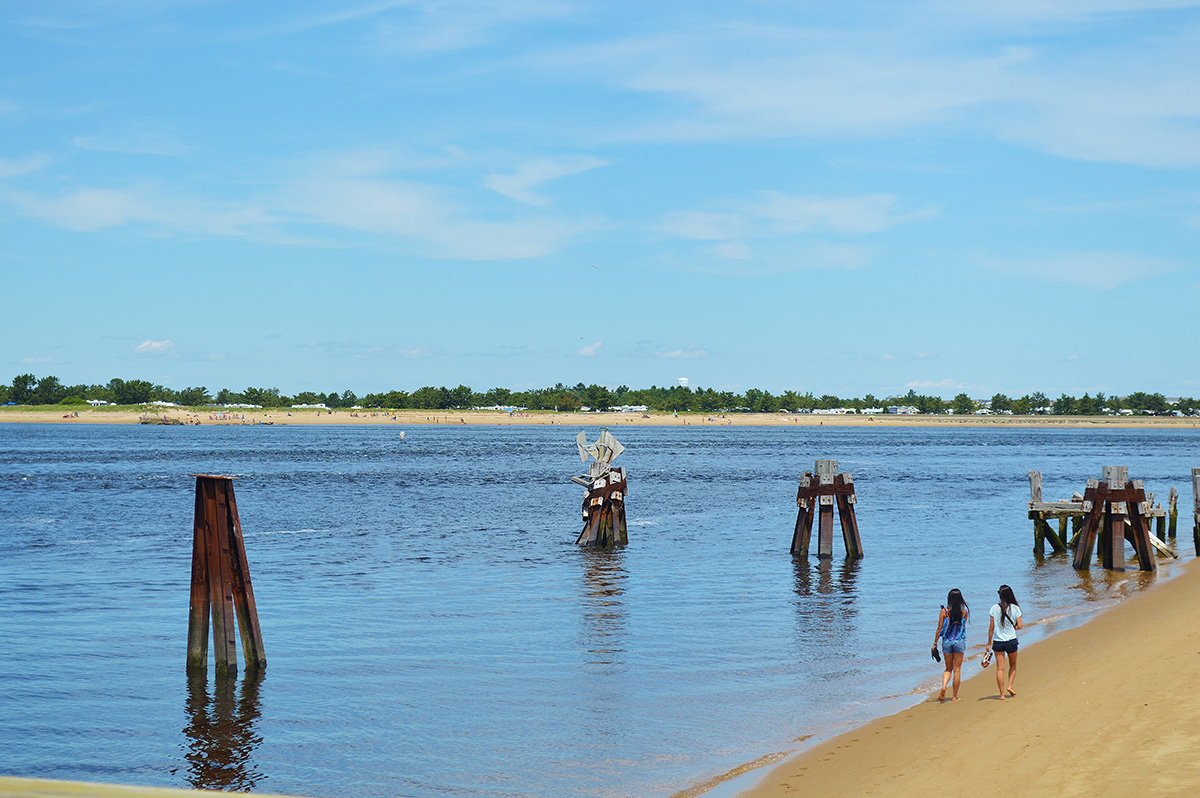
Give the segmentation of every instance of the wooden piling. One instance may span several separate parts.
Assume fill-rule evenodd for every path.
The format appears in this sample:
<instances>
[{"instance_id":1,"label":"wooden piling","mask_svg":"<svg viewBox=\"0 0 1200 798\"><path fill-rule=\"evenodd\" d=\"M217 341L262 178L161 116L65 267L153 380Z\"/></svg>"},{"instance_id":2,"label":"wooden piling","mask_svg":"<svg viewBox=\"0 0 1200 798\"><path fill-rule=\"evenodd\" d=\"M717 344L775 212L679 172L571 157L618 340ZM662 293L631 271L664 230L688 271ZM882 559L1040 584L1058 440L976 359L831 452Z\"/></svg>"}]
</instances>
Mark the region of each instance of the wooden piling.
<instances>
[{"instance_id":1,"label":"wooden piling","mask_svg":"<svg viewBox=\"0 0 1200 798\"><path fill-rule=\"evenodd\" d=\"M232 677L237 673L236 626L241 632L243 655L247 671L265 667L266 660L240 524L230 476L191 475L197 477L193 537L192 577L188 640L187 669L192 674L206 672L209 618L211 614L213 649L217 678Z\"/></svg>"},{"instance_id":2,"label":"wooden piling","mask_svg":"<svg viewBox=\"0 0 1200 798\"><path fill-rule=\"evenodd\" d=\"M1178 491L1175 487L1171 487L1169 492L1168 511L1168 536L1172 539L1176 539L1177 528L1178 506Z\"/></svg>"},{"instance_id":3,"label":"wooden piling","mask_svg":"<svg viewBox=\"0 0 1200 798\"><path fill-rule=\"evenodd\" d=\"M798 510L790 551L794 555L807 556L810 552L813 521L817 519L818 533L818 557L824 559L833 558L833 517L836 506L847 556L856 560L864 555L854 508L856 501L852 475L839 473L837 460L826 459L816 461L813 473L805 471L800 480L796 498Z\"/></svg>"},{"instance_id":4,"label":"wooden piling","mask_svg":"<svg viewBox=\"0 0 1200 798\"><path fill-rule=\"evenodd\" d=\"M1192 468L1192 480L1194 503L1194 542L1197 553L1200 553L1200 468Z\"/></svg>"}]
</instances>

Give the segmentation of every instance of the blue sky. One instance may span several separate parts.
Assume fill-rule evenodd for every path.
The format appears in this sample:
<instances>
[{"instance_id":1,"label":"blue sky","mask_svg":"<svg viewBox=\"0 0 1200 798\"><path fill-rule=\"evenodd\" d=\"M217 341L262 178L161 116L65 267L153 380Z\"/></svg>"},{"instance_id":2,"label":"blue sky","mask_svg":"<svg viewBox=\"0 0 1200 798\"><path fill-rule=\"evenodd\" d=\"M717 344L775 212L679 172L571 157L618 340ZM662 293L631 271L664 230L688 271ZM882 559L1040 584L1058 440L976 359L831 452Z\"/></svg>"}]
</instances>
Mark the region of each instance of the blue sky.
<instances>
[{"instance_id":1,"label":"blue sky","mask_svg":"<svg viewBox=\"0 0 1200 798\"><path fill-rule=\"evenodd\" d=\"M1069 392L1200 394L1196 312L1200 300L1200 1L1018 0L1011 2L608 2L529 1L283 3L7 0L0 12L0 382L27 371L73 383L142 378L167 385L367 392L432 384L519 388L576 382L646 386L688 378L692 386L845 394Z\"/></svg>"}]
</instances>

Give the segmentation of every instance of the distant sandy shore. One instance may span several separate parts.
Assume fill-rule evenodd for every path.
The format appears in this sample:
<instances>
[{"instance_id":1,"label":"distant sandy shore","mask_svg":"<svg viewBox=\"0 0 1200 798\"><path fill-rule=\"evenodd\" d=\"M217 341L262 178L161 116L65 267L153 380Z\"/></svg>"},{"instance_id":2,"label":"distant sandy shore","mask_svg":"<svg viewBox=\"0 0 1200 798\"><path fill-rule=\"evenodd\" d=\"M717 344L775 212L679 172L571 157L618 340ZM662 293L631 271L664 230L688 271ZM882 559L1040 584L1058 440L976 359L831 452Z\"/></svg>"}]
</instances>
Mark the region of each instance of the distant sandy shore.
<instances>
[{"instance_id":1,"label":"distant sandy shore","mask_svg":"<svg viewBox=\"0 0 1200 798\"><path fill-rule=\"evenodd\" d=\"M1200 428L1200 418L1129 416L981 416L758 414L747 413L709 414L631 413L556 413L541 411L511 414L499 411L446 411L406 410L394 412L337 410L331 413L308 410L228 410L169 408L148 413L187 423L238 425L243 424L311 425L414 425L437 424L494 425L558 425L582 427L659 426L844 426L867 427L998 427L1117 428ZM0 408L0 423L137 424L148 411L132 408L63 407L28 408L12 407Z\"/></svg>"},{"instance_id":2,"label":"distant sandy shore","mask_svg":"<svg viewBox=\"0 0 1200 798\"><path fill-rule=\"evenodd\" d=\"M1200 794L1200 692L1191 688L1200 678L1200 626L1194 622L1200 599L1200 567L1193 561L1174 579L1157 585L1076 628L1064 631L1019 651L1016 698L998 701L994 667L981 673L978 649L965 664L960 702L938 703L935 692L924 703L845 733L775 767L756 787L739 793L739 798L781 798L804 795L915 798L943 795L996 794L1026 796L1177 796ZM979 600L973 610L983 618L992 602ZM983 643L977 630L968 643ZM929 640L936 618L930 618ZM930 662L931 673L941 668Z\"/></svg>"}]
</instances>

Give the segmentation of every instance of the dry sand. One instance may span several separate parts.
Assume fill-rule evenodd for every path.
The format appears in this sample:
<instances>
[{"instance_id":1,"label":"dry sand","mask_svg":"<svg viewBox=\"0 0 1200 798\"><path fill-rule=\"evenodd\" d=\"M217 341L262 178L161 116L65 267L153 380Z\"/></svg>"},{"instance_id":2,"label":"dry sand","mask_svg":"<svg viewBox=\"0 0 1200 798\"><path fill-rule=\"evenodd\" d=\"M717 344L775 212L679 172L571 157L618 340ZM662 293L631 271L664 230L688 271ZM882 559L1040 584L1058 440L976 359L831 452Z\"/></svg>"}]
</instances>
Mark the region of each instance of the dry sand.
<instances>
[{"instance_id":1,"label":"dry sand","mask_svg":"<svg viewBox=\"0 0 1200 798\"><path fill-rule=\"evenodd\" d=\"M403 410L392 413L371 410L323 412L279 409L268 410L159 408L148 413L173 419L204 424L347 425L415 425L438 424L471 425L546 425L619 427L624 426L799 426L938 427L1165 428L1200 428L1200 418L1103 416L1097 417L1039 416L837 415L748 413L714 414L690 414L652 413L645 417L636 413L554 413L542 410L514 414L498 411L459 411ZM137 424L146 411L128 408L63 407L44 408L0 407L0 423Z\"/></svg>"},{"instance_id":2,"label":"dry sand","mask_svg":"<svg viewBox=\"0 0 1200 798\"><path fill-rule=\"evenodd\" d=\"M980 673L979 657L965 663L961 701L938 703L935 691L926 702L834 738L777 766L754 788L738 794L740 798L779 798L804 795L921 797L990 794L1025 796L1178 796L1200 794L1200 690L1200 626L1195 622L1200 601L1200 569L1193 561L1180 576L1158 584L1084 624L1027 647L1019 653L1015 698L999 702L994 667Z\"/></svg>"}]
</instances>

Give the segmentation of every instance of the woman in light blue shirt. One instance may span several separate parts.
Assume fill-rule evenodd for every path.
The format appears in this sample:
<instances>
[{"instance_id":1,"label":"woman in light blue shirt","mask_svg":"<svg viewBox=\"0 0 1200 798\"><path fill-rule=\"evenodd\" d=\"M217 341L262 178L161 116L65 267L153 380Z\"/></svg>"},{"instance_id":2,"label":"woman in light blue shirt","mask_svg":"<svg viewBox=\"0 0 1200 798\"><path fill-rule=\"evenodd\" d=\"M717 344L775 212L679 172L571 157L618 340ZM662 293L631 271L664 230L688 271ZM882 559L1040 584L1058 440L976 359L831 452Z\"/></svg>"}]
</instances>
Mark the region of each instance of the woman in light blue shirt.
<instances>
[{"instance_id":1,"label":"woman in light blue shirt","mask_svg":"<svg viewBox=\"0 0 1200 798\"><path fill-rule=\"evenodd\" d=\"M991 608L988 635L989 649L996 653L996 674L1000 701L1016 694L1013 688L1017 667L1017 654L1018 646L1017 631L1023 628L1022 611L1012 590L1008 585L1002 585L998 590L999 602Z\"/></svg>"}]
</instances>

